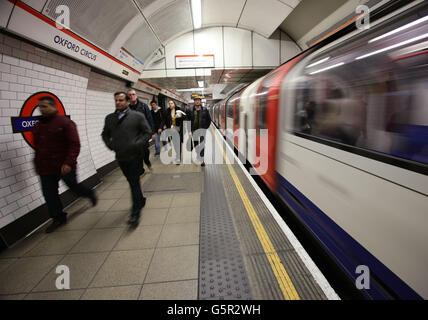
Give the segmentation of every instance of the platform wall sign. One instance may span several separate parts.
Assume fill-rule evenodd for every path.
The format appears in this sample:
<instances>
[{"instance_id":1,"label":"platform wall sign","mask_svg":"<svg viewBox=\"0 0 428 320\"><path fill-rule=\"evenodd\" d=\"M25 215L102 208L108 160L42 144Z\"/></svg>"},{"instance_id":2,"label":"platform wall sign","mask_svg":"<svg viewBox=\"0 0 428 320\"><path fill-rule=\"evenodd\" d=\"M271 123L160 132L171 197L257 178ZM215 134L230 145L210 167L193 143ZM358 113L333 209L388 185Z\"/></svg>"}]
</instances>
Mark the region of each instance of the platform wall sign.
<instances>
[{"instance_id":1,"label":"platform wall sign","mask_svg":"<svg viewBox=\"0 0 428 320\"><path fill-rule=\"evenodd\" d=\"M176 69L199 68L214 68L215 66L214 55L212 54L208 54L204 55L176 55L175 58L175 65Z\"/></svg>"},{"instance_id":2,"label":"platform wall sign","mask_svg":"<svg viewBox=\"0 0 428 320\"><path fill-rule=\"evenodd\" d=\"M141 73L143 71L144 67L144 63L127 50L125 48L121 48L118 53L117 58Z\"/></svg>"},{"instance_id":3,"label":"platform wall sign","mask_svg":"<svg viewBox=\"0 0 428 320\"><path fill-rule=\"evenodd\" d=\"M21 108L19 117L11 117L13 133L21 133L25 141L34 149L34 139L33 135L32 130L34 126L39 120L42 116L32 116L37 107L39 99L44 96L48 96L52 98L56 101L57 108L59 114L71 118L66 113L64 106L61 101L57 96L50 92L41 91L33 94L26 100Z\"/></svg>"},{"instance_id":4,"label":"platform wall sign","mask_svg":"<svg viewBox=\"0 0 428 320\"><path fill-rule=\"evenodd\" d=\"M137 89L141 91L155 95L158 95L160 91L160 88L155 87L145 82L140 79L137 83L134 84L133 88Z\"/></svg>"},{"instance_id":5,"label":"platform wall sign","mask_svg":"<svg viewBox=\"0 0 428 320\"><path fill-rule=\"evenodd\" d=\"M116 75L122 78L133 82L137 81L141 73L80 37L69 30L56 28L55 22L30 7L21 1L17 1L9 22L7 29L59 52L83 62Z\"/></svg>"},{"instance_id":6,"label":"platform wall sign","mask_svg":"<svg viewBox=\"0 0 428 320\"><path fill-rule=\"evenodd\" d=\"M202 99L211 98L213 97L212 93L197 94L195 93L193 94L191 94L191 98L193 99L198 98Z\"/></svg>"},{"instance_id":7,"label":"platform wall sign","mask_svg":"<svg viewBox=\"0 0 428 320\"><path fill-rule=\"evenodd\" d=\"M160 93L166 96L182 102L187 103L187 102L184 98L173 92L167 89L162 89L161 88Z\"/></svg>"}]
</instances>

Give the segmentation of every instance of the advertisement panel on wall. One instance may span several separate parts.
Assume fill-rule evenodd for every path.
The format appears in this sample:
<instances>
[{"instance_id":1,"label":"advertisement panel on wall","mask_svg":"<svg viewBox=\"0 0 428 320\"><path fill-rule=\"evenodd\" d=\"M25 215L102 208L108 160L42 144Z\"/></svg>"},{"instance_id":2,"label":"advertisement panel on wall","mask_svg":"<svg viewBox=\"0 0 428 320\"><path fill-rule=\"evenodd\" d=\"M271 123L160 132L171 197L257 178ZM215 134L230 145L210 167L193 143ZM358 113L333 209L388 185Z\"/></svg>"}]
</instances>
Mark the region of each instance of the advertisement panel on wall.
<instances>
[{"instance_id":1,"label":"advertisement panel on wall","mask_svg":"<svg viewBox=\"0 0 428 320\"><path fill-rule=\"evenodd\" d=\"M215 66L214 55L212 54L207 54L203 55L176 55L175 58L175 65L176 69L199 68L214 68Z\"/></svg>"}]
</instances>

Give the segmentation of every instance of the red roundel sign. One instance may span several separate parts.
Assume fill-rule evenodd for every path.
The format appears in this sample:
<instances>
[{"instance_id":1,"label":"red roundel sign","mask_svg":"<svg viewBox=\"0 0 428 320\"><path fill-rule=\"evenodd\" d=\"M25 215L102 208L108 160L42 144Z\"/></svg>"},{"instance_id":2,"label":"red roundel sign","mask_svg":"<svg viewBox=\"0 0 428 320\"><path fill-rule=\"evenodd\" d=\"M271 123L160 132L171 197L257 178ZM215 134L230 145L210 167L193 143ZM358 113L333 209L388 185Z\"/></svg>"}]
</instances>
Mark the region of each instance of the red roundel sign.
<instances>
[{"instance_id":1,"label":"red roundel sign","mask_svg":"<svg viewBox=\"0 0 428 320\"><path fill-rule=\"evenodd\" d=\"M62 103L58 97L52 93L48 92L37 92L29 97L24 103L21 109L19 117L12 117L12 125L14 133L21 133L28 144L34 149L34 139L33 135L32 130L34 126L39 120L42 116L33 116L34 110L38 107L38 102L41 97L48 96L54 99L56 103L57 108L60 115L67 116L64 107Z\"/></svg>"}]
</instances>

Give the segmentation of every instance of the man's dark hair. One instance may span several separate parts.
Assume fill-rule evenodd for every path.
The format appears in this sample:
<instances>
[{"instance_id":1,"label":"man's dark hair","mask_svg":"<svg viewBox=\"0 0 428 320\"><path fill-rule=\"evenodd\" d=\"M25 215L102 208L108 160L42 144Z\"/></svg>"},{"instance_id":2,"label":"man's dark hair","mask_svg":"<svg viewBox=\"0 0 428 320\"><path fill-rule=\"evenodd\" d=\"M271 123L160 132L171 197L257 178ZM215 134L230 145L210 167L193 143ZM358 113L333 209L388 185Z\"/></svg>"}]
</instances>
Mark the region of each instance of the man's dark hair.
<instances>
[{"instance_id":1,"label":"man's dark hair","mask_svg":"<svg viewBox=\"0 0 428 320\"><path fill-rule=\"evenodd\" d=\"M48 104L52 106L56 106L56 102L52 97L48 96L44 96L39 99L39 102L44 102L44 101L48 103Z\"/></svg>"},{"instance_id":2,"label":"man's dark hair","mask_svg":"<svg viewBox=\"0 0 428 320\"><path fill-rule=\"evenodd\" d=\"M125 95L126 100L129 101L130 99L129 95L125 92L121 91L117 92L114 94L114 98L115 97L122 94Z\"/></svg>"},{"instance_id":3,"label":"man's dark hair","mask_svg":"<svg viewBox=\"0 0 428 320\"><path fill-rule=\"evenodd\" d=\"M150 105L154 103L156 104L158 103L154 100L153 99L150 103Z\"/></svg>"}]
</instances>

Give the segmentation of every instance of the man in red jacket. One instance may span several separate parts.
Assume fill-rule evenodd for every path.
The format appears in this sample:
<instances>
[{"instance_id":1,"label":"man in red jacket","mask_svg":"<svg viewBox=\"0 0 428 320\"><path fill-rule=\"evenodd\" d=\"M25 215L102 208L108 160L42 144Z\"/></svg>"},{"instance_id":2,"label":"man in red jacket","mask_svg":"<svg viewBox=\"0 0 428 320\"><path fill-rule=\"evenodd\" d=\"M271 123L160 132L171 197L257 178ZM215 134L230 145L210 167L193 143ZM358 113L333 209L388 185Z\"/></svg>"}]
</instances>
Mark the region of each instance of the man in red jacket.
<instances>
[{"instance_id":1,"label":"man in red jacket","mask_svg":"<svg viewBox=\"0 0 428 320\"><path fill-rule=\"evenodd\" d=\"M94 191L83 185L78 184L76 178L76 170L77 160L80 150L80 142L75 122L66 117L58 114L55 100L48 96L40 98L38 106L42 116L41 120L33 128L35 151L35 158L34 160L36 172L40 175L42 190L49 212L53 222L46 230L47 233L53 232L57 228L66 222L66 216L58 192L58 183L61 178L71 190L79 196L82 196L90 199L95 206L97 201Z\"/></svg>"}]
</instances>

